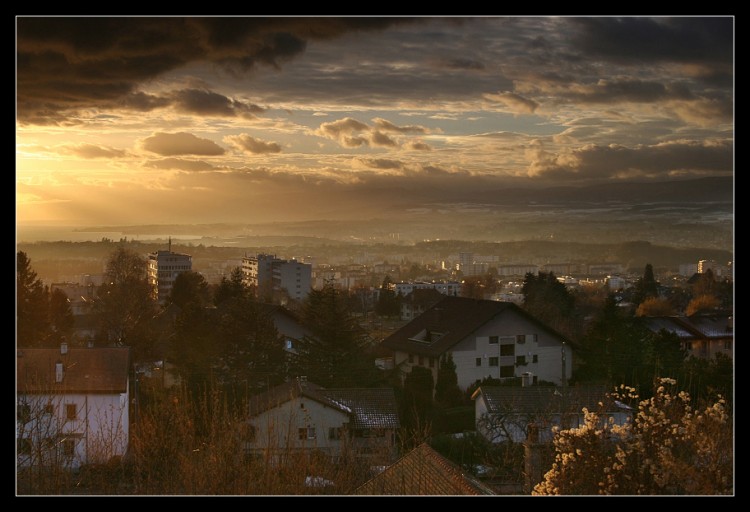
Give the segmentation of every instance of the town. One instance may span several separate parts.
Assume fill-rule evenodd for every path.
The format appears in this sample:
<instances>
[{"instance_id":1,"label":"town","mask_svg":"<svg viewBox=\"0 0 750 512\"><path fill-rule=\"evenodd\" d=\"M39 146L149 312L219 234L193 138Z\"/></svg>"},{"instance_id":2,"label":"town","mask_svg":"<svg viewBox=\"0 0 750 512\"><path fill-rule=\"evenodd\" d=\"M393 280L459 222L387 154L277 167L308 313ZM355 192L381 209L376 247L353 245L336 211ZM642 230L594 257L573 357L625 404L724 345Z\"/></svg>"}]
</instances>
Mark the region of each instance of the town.
<instances>
[{"instance_id":1,"label":"town","mask_svg":"<svg viewBox=\"0 0 750 512\"><path fill-rule=\"evenodd\" d=\"M244 251L242 257L204 263L203 272L196 272L189 246L178 246L169 239L163 247L143 254L141 242L99 242L110 251L102 274L81 274L76 281L42 282L26 252L18 252L17 424L19 483L25 493L47 492L237 494L540 494L554 482L555 433L560 429L580 429L605 424L615 432L634 427L639 397L654 400L666 391L653 382L672 378L697 401L717 400L731 414L733 379L733 263L704 259L667 268L628 269L623 263L528 263L502 261L498 255L462 251L420 264L405 257L353 262L313 256L296 258ZM208 464L206 457L228 464L247 480L197 479L191 466ZM649 491L700 493L711 483L669 481ZM718 421L712 434L731 451L731 426ZM625 398L614 391L624 384L630 392ZM263 473L264 488L249 476ZM716 463L731 474L731 460ZM425 471L435 472L428 480L418 477Z\"/></svg>"}]
</instances>

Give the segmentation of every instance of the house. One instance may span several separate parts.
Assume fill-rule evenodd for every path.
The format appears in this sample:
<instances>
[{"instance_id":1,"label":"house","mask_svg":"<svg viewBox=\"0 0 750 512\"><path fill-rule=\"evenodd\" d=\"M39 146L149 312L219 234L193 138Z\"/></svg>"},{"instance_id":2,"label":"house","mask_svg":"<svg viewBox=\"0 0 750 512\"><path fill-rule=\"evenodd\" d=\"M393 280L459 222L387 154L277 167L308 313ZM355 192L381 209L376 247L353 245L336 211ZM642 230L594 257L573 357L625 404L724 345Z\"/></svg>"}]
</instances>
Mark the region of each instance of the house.
<instances>
[{"instance_id":1,"label":"house","mask_svg":"<svg viewBox=\"0 0 750 512\"><path fill-rule=\"evenodd\" d=\"M549 441L553 438L552 427L575 428L583 424L584 420L583 408L593 411L598 411L604 408L604 418L612 418L614 423L621 425L630 420L632 408L607 397L604 387L575 387L525 386L521 387L481 386L471 395L475 405L475 419L477 432L491 442L501 442L506 441L521 442L527 439L528 425L534 423L541 441Z\"/></svg>"},{"instance_id":2,"label":"house","mask_svg":"<svg viewBox=\"0 0 750 512\"><path fill-rule=\"evenodd\" d=\"M423 443L359 487L354 490L353 494L360 495L495 495L494 491L470 475L466 474L461 468L444 457L430 447L427 443Z\"/></svg>"},{"instance_id":3,"label":"house","mask_svg":"<svg viewBox=\"0 0 750 512\"><path fill-rule=\"evenodd\" d=\"M410 320L417 317L426 311L430 307L441 300L444 294L433 288L422 289L418 288L406 294L401 301L401 307L400 318L403 320Z\"/></svg>"},{"instance_id":4,"label":"house","mask_svg":"<svg viewBox=\"0 0 750 512\"><path fill-rule=\"evenodd\" d=\"M565 380L570 377L572 369L572 356L571 347L564 337L513 303L446 296L422 314L386 338L381 345L394 351L394 363L408 373L413 366L421 366L431 369L436 381L439 358L451 352L455 364L459 387L465 389L477 381L489 377L504 379L519 379L524 373L534 381L543 380L559 385L563 382L563 367Z\"/></svg>"},{"instance_id":5,"label":"house","mask_svg":"<svg viewBox=\"0 0 750 512\"><path fill-rule=\"evenodd\" d=\"M373 460L390 462L396 454L395 433L400 426L394 392L389 388L372 388L326 389L301 377L270 389L250 399L249 406L247 440L247 452L252 455L272 455L278 459L286 455L302 452L318 452L334 459L349 454Z\"/></svg>"},{"instance_id":6,"label":"house","mask_svg":"<svg viewBox=\"0 0 750 512\"><path fill-rule=\"evenodd\" d=\"M720 353L729 357L733 358L733 317L728 313L697 314L690 316L664 316L644 318L646 327L653 332L657 333L662 330L676 334L682 343L688 357L692 356L705 359L713 359L715 355Z\"/></svg>"},{"instance_id":7,"label":"house","mask_svg":"<svg viewBox=\"0 0 750 512\"><path fill-rule=\"evenodd\" d=\"M68 348L64 342L59 349L18 349L16 362L17 410L16 433L18 466L57 465L74 469L88 463L105 463L113 457L125 455L128 447L129 433L129 373L130 357L128 348Z\"/></svg>"},{"instance_id":8,"label":"house","mask_svg":"<svg viewBox=\"0 0 750 512\"><path fill-rule=\"evenodd\" d=\"M284 348L289 352L296 353L296 347L299 341L311 334L309 330L302 325L301 321L296 314L283 306L263 303L260 306L263 313L271 317L277 330L284 341Z\"/></svg>"}]
</instances>

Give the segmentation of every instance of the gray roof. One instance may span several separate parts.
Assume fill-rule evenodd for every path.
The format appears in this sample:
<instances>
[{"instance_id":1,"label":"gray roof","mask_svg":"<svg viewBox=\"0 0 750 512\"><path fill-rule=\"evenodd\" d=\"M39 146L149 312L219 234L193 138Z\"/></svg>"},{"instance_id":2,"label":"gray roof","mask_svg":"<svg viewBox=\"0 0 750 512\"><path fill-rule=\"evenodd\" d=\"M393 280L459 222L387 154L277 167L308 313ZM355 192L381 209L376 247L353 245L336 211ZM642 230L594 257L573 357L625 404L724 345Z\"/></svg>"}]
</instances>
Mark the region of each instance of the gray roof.
<instances>
[{"instance_id":1,"label":"gray roof","mask_svg":"<svg viewBox=\"0 0 750 512\"><path fill-rule=\"evenodd\" d=\"M669 316L651 317L645 318L645 324L650 331L654 332L658 332L663 329L669 332L676 333L681 340L710 339L720 339L733 338L733 331L731 317L727 314L720 314L704 314L689 316Z\"/></svg>"},{"instance_id":2,"label":"gray roof","mask_svg":"<svg viewBox=\"0 0 750 512\"><path fill-rule=\"evenodd\" d=\"M394 391L390 388L355 388L327 389L308 381L297 379L277 386L250 398L249 407L249 416L253 417L297 397L301 396L311 399L349 415L352 428L359 429L375 429L382 428L395 429L400 427Z\"/></svg>"},{"instance_id":3,"label":"gray roof","mask_svg":"<svg viewBox=\"0 0 750 512\"><path fill-rule=\"evenodd\" d=\"M379 428L395 429L400 427L394 390L390 388L349 388L347 389L332 389L322 390L321 393L330 401L343 406L351 410L353 415L352 428L358 429Z\"/></svg>"},{"instance_id":4,"label":"gray roof","mask_svg":"<svg viewBox=\"0 0 750 512\"><path fill-rule=\"evenodd\" d=\"M34 349L30 348L19 348L17 352L17 387L19 393L121 393L127 391L130 356L129 348L68 348L67 353L62 355L59 348ZM56 383L56 366L57 362L62 363L64 370L62 381Z\"/></svg>"},{"instance_id":5,"label":"gray roof","mask_svg":"<svg viewBox=\"0 0 750 512\"><path fill-rule=\"evenodd\" d=\"M523 317L558 338L561 342L566 341L564 337L513 303L488 300L483 300L459 297L446 296L422 314L383 340L382 345L390 349L431 356L438 356L449 350L483 325L506 312L512 312ZM425 332L440 333L429 342L416 340Z\"/></svg>"},{"instance_id":6,"label":"gray roof","mask_svg":"<svg viewBox=\"0 0 750 512\"><path fill-rule=\"evenodd\" d=\"M527 414L573 412L579 412L585 407L590 410L597 410L601 401L609 412L617 409L612 400L608 399L604 386L571 387L565 388L541 386L515 387L487 386L480 386L471 397L475 399L483 399L487 407L488 412L492 414Z\"/></svg>"}]
</instances>

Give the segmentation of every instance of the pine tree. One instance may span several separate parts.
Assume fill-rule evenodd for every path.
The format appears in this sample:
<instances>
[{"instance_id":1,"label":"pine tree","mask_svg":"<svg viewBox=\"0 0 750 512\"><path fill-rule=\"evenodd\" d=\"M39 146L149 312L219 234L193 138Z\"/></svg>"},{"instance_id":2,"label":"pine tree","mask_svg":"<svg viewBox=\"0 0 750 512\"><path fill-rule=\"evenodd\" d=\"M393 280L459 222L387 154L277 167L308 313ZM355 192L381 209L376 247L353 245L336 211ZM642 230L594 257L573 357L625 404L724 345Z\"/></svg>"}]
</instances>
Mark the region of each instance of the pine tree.
<instances>
[{"instance_id":1,"label":"pine tree","mask_svg":"<svg viewBox=\"0 0 750 512\"><path fill-rule=\"evenodd\" d=\"M456 365L453 359L452 353L448 353L441 357L438 369L435 387L435 401L443 407L454 407L462 404L462 394L458 384L456 369Z\"/></svg>"},{"instance_id":2,"label":"pine tree","mask_svg":"<svg viewBox=\"0 0 750 512\"><path fill-rule=\"evenodd\" d=\"M17 321L17 343L19 347L43 346L49 330L47 295L43 284L31 266L31 261L25 252L19 251L17 255L16 307Z\"/></svg>"}]
</instances>

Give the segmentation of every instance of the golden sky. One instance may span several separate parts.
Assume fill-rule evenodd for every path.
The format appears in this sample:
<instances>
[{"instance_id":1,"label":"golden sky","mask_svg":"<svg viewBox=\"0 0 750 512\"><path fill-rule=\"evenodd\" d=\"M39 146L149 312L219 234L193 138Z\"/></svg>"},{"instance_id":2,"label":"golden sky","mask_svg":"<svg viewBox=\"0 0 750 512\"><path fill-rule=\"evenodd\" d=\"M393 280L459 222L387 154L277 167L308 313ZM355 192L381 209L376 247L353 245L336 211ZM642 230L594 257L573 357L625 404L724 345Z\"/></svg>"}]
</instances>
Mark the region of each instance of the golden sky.
<instances>
[{"instance_id":1,"label":"golden sky","mask_svg":"<svg viewBox=\"0 0 750 512\"><path fill-rule=\"evenodd\" d=\"M512 187L574 185L622 180L649 181L733 174L734 19L730 17L636 18L204 18L58 18L18 17L16 25L17 56L16 191L17 221L91 225L278 221L372 216L387 208L470 202L473 194Z\"/></svg>"}]
</instances>

